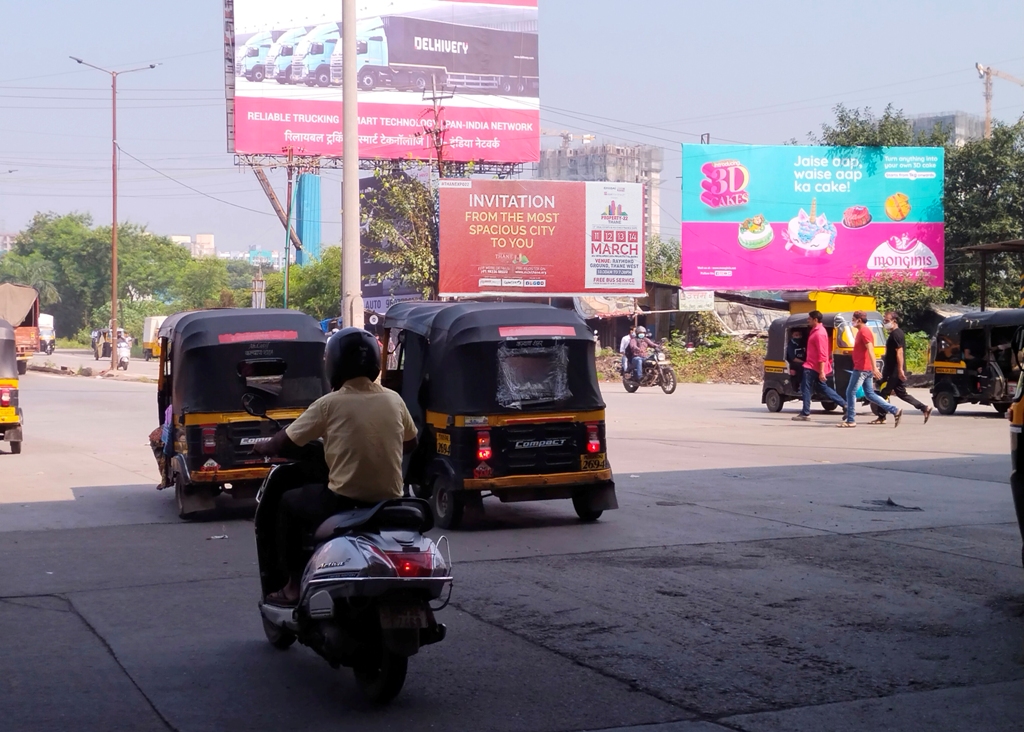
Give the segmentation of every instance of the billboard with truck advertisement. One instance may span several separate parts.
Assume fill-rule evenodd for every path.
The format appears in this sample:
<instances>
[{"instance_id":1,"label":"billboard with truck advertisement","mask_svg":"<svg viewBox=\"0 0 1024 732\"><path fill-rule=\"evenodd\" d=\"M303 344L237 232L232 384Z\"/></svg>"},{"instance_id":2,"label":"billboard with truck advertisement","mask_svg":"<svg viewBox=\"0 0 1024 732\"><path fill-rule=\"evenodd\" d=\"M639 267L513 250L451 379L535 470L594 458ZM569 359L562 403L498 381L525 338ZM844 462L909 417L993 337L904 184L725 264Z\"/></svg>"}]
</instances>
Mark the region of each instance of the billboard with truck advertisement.
<instances>
[{"instance_id":1,"label":"billboard with truck advertisement","mask_svg":"<svg viewBox=\"0 0 1024 732\"><path fill-rule=\"evenodd\" d=\"M709 145L683 144L682 211L682 285L684 289L723 290L798 290L852 285L857 277L870 277L879 272L926 272L936 288L944 285L943 148L926 147L865 148L857 147Z\"/></svg>"},{"instance_id":2,"label":"billboard with truck advertisement","mask_svg":"<svg viewBox=\"0 0 1024 732\"><path fill-rule=\"evenodd\" d=\"M537 0L357 0L356 45L359 112L360 158L429 159L436 154L424 130L424 123L433 124L432 91L445 95L441 120L447 127L445 156L451 161L530 162L538 160L540 135ZM342 156L342 29L340 0L225 0L225 29L229 151L244 154L279 154L291 147L298 155Z\"/></svg>"},{"instance_id":3,"label":"billboard with truck advertisement","mask_svg":"<svg viewBox=\"0 0 1024 732\"><path fill-rule=\"evenodd\" d=\"M642 184L626 183L443 179L440 183L439 289L442 296L504 295L513 296L644 295L644 193Z\"/></svg>"}]
</instances>

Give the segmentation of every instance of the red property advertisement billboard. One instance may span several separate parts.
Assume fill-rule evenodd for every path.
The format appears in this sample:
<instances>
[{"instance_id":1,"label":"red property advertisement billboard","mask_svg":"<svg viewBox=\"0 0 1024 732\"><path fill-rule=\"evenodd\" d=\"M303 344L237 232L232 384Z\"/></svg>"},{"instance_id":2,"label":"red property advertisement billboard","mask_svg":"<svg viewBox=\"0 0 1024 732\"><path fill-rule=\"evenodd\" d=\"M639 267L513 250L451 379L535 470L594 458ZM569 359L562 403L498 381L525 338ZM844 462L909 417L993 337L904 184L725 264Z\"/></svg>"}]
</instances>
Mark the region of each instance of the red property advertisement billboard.
<instances>
[{"instance_id":1,"label":"red property advertisement billboard","mask_svg":"<svg viewBox=\"0 0 1024 732\"><path fill-rule=\"evenodd\" d=\"M644 289L644 197L642 184L488 180L441 180L440 195L439 287L441 296L503 295L510 296L643 295Z\"/></svg>"},{"instance_id":2,"label":"red property advertisement billboard","mask_svg":"<svg viewBox=\"0 0 1024 732\"><path fill-rule=\"evenodd\" d=\"M530 162L538 160L540 140L537 0L358 0L357 58L360 158L429 159L436 155L423 127L433 123L433 103L424 99L434 91L444 95L441 122L448 127L446 157L453 161ZM225 0L225 57L229 151L244 154L280 154L289 148L299 155L342 156L342 32L340 0L295 0L285 3L267 0Z\"/></svg>"}]
</instances>

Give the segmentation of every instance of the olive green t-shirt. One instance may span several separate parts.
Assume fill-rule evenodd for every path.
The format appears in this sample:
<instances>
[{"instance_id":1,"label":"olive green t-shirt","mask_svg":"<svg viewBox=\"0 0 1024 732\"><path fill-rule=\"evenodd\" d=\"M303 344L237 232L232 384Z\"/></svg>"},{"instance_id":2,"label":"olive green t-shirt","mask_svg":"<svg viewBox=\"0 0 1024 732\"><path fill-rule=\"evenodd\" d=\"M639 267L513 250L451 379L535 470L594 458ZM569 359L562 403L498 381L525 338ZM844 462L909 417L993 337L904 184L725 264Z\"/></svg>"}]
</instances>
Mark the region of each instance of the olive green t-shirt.
<instances>
[{"instance_id":1,"label":"olive green t-shirt","mask_svg":"<svg viewBox=\"0 0 1024 732\"><path fill-rule=\"evenodd\" d=\"M330 469L329 488L340 495L360 501L372 502L401 497L403 493L403 478L402 471L403 443L417 437L417 431L410 413L399 395L364 377L359 377L345 382L341 389L321 397L286 429L287 437L300 447L317 438L323 438L326 461Z\"/></svg>"}]
</instances>

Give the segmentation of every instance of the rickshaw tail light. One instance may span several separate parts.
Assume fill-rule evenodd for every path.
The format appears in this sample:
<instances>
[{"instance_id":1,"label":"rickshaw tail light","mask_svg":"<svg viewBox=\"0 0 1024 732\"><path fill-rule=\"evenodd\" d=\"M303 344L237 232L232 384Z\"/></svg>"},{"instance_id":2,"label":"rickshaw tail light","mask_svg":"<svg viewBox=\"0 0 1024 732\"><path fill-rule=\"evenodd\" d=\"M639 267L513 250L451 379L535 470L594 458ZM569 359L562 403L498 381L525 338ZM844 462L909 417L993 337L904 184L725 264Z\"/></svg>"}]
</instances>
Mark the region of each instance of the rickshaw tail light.
<instances>
[{"instance_id":1,"label":"rickshaw tail light","mask_svg":"<svg viewBox=\"0 0 1024 732\"><path fill-rule=\"evenodd\" d=\"M9 407L11 404L11 390L7 389L2 389L0 392L0 407Z\"/></svg>"},{"instance_id":2,"label":"rickshaw tail light","mask_svg":"<svg viewBox=\"0 0 1024 732\"><path fill-rule=\"evenodd\" d=\"M599 425L596 423L587 423L587 451L590 453L597 453L601 451L601 443L599 435Z\"/></svg>"},{"instance_id":3,"label":"rickshaw tail light","mask_svg":"<svg viewBox=\"0 0 1024 732\"><path fill-rule=\"evenodd\" d=\"M478 443L477 459L483 461L491 459L493 455L493 451L491 447L489 431L483 430L477 432L477 445Z\"/></svg>"},{"instance_id":4,"label":"rickshaw tail light","mask_svg":"<svg viewBox=\"0 0 1024 732\"><path fill-rule=\"evenodd\" d=\"M216 451L216 427L212 426L202 427L202 448L204 454L214 454Z\"/></svg>"}]
</instances>

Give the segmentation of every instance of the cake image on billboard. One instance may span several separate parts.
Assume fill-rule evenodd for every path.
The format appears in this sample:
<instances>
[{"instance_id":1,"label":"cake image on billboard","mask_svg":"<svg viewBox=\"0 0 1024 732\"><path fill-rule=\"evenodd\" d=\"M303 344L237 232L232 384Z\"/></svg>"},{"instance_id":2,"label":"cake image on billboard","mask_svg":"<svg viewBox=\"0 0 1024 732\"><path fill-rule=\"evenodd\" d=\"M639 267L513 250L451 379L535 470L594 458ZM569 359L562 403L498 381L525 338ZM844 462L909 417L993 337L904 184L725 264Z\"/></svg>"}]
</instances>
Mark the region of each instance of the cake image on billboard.
<instances>
[{"instance_id":1,"label":"cake image on billboard","mask_svg":"<svg viewBox=\"0 0 1024 732\"><path fill-rule=\"evenodd\" d=\"M765 248L773 241L774 235L772 227L765 219L763 215L759 214L753 217L745 219L739 226L738 237L739 244L745 249L753 251Z\"/></svg>"},{"instance_id":2,"label":"cake image on billboard","mask_svg":"<svg viewBox=\"0 0 1024 732\"><path fill-rule=\"evenodd\" d=\"M826 254L831 255L834 250L837 231L835 225L828 222L827 218L824 214L816 215L816 198L812 200L809 214L801 209L796 217L790 220L787 228L783 235L786 241L786 250L809 257L819 257Z\"/></svg>"},{"instance_id":3,"label":"cake image on billboard","mask_svg":"<svg viewBox=\"0 0 1024 732\"><path fill-rule=\"evenodd\" d=\"M906 219L911 210L911 206L909 202L909 197L903 193L895 193L887 198L884 206L886 215L893 221L902 221Z\"/></svg>"},{"instance_id":4,"label":"cake image on billboard","mask_svg":"<svg viewBox=\"0 0 1024 732\"><path fill-rule=\"evenodd\" d=\"M845 210L843 218L843 223L846 227L851 229L863 227L870 223L872 219L870 212L866 206L858 205L854 205Z\"/></svg>"}]
</instances>

